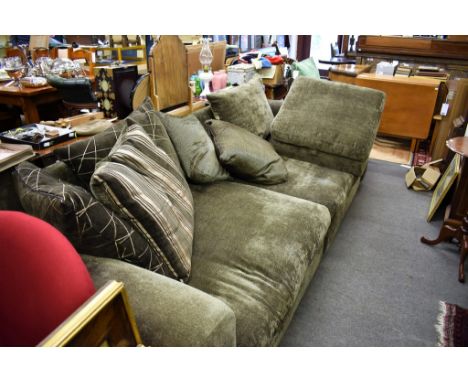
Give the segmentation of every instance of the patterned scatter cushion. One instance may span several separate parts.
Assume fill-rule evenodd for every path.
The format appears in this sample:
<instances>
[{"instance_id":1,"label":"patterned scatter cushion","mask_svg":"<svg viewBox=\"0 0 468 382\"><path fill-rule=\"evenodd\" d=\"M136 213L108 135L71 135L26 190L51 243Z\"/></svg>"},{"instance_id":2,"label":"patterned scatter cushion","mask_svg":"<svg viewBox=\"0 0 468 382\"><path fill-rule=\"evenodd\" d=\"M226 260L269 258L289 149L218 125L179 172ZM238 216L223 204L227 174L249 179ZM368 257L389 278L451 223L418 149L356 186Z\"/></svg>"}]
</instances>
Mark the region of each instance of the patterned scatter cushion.
<instances>
[{"instance_id":1,"label":"patterned scatter cushion","mask_svg":"<svg viewBox=\"0 0 468 382\"><path fill-rule=\"evenodd\" d=\"M265 94L261 79L255 78L245 84L235 87L224 89L208 95L208 99L215 118L221 120L229 122L246 129L254 134L265 137L270 133L270 126L274 117Z\"/></svg>"},{"instance_id":2,"label":"patterned scatter cushion","mask_svg":"<svg viewBox=\"0 0 468 382\"><path fill-rule=\"evenodd\" d=\"M50 223L63 233L80 253L103 257L116 258L153 271L158 269L158 259L154 251L140 233L134 229L132 225L99 202L87 191L81 187L64 182L50 175L45 171L28 162L24 162L17 166L14 174L17 191L22 205L26 212Z\"/></svg>"},{"instance_id":3,"label":"patterned scatter cushion","mask_svg":"<svg viewBox=\"0 0 468 382\"><path fill-rule=\"evenodd\" d=\"M216 156L214 145L200 121L195 116L191 115L182 118L160 113L161 118L168 134L176 150L186 176L194 183L211 183L216 181L229 179L229 175L219 162Z\"/></svg>"},{"instance_id":4,"label":"patterned scatter cushion","mask_svg":"<svg viewBox=\"0 0 468 382\"><path fill-rule=\"evenodd\" d=\"M135 228L144 236L157 255L159 267L158 272L176 279L187 280L190 275L194 217L193 200L190 190L183 174L167 154L160 148L155 145L153 141L140 126L134 125L122 134L107 158L98 164L90 182L91 189L96 198L131 222Z\"/></svg>"},{"instance_id":5,"label":"patterned scatter cushion","mask_svg":"<svg viewBox=\"0 0 468 382\"><path fill-rule=\"evenodd\" d=\"M68 165L77 176L83 186L87 188L92 174L98 161L106 157L117 140L121 132L127 125L125 119L109 127L108 129L85 140L79 141L72 144L55 149L54 153L57 157Z\"/></svg>"},{"instance_id":6,"label":"patterned scatter cushion","mask_svg":"<svg viewBox=\"0 0 468 382\"><path fill-rule=\"evenodd\" d=\"M148 96L141 105L125 119L115 124L103 132L96 135L86 140L80 141L67 146L56 149L54 153L58 158L66 163L80 179L83 187L89 190L89 183L91 176L95 169L97 163L108 155L120 135L127 127L136 123L140 124L151 137L173 160L180 169L180 164L173 146L152 104L151 100Z\"/></svg>"},{"instance_id":7,"label":"patterned scatter cushion","mask_svg":"<svg viewBox=\"0 0 468 382\"><path fill-rule=\"evenodd\" d=\"M264 184L278 184L286 181L288 176L287 170L283 160L275 151L271 144L262 138L255 135L240 127L224 121L214 120L207 120L206 125L210 129L219 159L223 166L233 175L252 182Z\"/></svg>"}]
</instances>

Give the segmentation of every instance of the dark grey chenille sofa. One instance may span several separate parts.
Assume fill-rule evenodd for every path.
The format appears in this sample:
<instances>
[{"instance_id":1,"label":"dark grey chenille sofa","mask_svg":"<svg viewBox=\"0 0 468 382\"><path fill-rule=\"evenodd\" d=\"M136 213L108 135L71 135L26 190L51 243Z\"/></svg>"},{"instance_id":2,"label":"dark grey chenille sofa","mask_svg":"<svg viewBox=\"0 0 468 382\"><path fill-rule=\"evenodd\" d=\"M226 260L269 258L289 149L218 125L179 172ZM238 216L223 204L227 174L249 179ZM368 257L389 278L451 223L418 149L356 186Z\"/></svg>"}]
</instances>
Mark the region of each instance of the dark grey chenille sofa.
<instances>
[{"instance_id":1,"label":"dark grey chenille sofa","mask_svg":"<svg viewBox=\"0 0 468 382\"><path fill-rule=\"evenodd\" d=\"M325 81L303 78L294 82L293 89L285 101L270 102L275 118L271 127L270 141L285 161L288 172L288 182L276 185L259 185L237 180L222 181L207 185L190 185L194 201L195 221L191 277L185 284L118 260L82 255L97 287L112 279L124 281L144 344L152 346L273 346L279 343L305 291L355 195L365 171L370 151L375 137L384 103L384 94L373 90ZM70 170L60 161L48 168L48 172L64 179ZM213 117L209 107L194 113L202 122Z\"/></svg>"}]
</instances>

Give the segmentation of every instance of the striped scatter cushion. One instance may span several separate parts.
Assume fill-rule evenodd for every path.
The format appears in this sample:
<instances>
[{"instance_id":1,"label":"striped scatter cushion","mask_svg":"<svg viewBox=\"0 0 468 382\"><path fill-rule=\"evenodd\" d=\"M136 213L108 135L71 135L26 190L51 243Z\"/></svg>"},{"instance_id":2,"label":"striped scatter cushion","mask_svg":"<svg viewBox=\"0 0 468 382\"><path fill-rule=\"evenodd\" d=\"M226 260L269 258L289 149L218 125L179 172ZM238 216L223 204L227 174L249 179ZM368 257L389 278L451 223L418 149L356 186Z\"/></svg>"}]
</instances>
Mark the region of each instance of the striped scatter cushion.
<instances>
[{"instance_id":1,"label":"striped scatter cushion","mask_svg":"<svg viewBox=\"0 0 468 382\"><path fill-rule=\"evenodd\" d=\"M176 279L186 281L190 275L194 217L193 201L191 193L183 174L165 151L155 145L143 128L137 125L133 125L122 134L107 158L98 164L90 182L91 189L96 198L128 220L146 239L157 256L159 265L157 272Z\"/></svg>"}]
</instances>

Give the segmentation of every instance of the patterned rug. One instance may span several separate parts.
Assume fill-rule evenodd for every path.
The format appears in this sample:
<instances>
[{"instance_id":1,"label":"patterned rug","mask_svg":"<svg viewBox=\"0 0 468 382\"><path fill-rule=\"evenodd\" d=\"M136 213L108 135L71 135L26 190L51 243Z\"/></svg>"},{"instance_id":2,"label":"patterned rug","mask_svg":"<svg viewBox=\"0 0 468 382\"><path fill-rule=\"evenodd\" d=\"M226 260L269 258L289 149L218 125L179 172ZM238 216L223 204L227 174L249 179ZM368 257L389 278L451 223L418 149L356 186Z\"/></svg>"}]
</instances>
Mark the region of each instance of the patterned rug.
<instances>
[{"instance_id":1,"label":"patterned rug","mask_svg":"<svg viewBox=\"0 0 468 382\"><path fill-rule=\"evenodd\" d=\"M468 310L460 307L461 306L440 301L439 306L440 313L437 319L436 329L438 333L439 337L438 345L446 347L449 346L460 346L464 347L468 346Z\"/></svg>"}]
</instances>

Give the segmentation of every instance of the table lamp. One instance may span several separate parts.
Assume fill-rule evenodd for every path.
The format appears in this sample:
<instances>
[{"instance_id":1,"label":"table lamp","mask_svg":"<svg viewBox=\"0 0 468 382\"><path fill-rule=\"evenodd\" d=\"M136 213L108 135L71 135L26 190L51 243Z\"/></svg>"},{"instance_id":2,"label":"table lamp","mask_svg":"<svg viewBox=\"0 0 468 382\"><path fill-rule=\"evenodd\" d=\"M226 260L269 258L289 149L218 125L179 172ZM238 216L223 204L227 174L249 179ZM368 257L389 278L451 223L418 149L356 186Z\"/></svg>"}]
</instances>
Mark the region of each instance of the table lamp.
<instances>
[{"instance_id":1,"label":"table lamp","mask_svg":"<svg viewBox=\"0 0 468 382\"><path fill-rule=\"evenodd\" d=\"M205 37L202 42L202 48L200 52L199 58L202 65L203 71L199 76L200 80L202 80L204 88L200 96L202 98L206 98L207 95L211 93L210 88L210 83L213 77L213 74L210 67L213 59L213 56L209 46L209 40Z\"/></svg>"}]
</instances>

